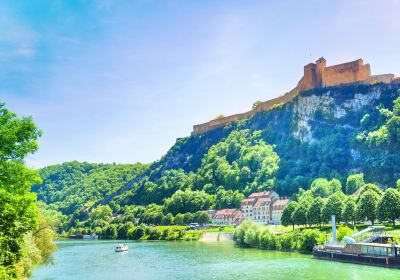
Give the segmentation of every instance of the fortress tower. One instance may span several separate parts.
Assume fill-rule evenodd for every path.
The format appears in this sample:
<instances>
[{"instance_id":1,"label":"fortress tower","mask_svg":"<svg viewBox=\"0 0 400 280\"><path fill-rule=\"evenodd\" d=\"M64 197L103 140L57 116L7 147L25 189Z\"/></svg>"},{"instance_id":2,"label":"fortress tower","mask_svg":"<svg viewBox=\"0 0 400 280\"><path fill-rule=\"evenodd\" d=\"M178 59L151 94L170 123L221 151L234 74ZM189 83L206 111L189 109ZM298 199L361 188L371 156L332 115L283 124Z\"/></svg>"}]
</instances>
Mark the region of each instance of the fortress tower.
<instances>
[{"instance_id":1,"label":"fortress tower","mask_svg":"<svg viewBox=\"0 0 400 280\"><path fill-rule=\"evenodd\" d=\"M366 81L371 78L371 72L369 64L363 64L363 60L361 59L354 61L336 65L328 67L326 67L326 61L322 56L315 63L311 63L305 66L304 65L303 88L304 90L319 87L323 87Z\"/></svg>"}]
</instances>

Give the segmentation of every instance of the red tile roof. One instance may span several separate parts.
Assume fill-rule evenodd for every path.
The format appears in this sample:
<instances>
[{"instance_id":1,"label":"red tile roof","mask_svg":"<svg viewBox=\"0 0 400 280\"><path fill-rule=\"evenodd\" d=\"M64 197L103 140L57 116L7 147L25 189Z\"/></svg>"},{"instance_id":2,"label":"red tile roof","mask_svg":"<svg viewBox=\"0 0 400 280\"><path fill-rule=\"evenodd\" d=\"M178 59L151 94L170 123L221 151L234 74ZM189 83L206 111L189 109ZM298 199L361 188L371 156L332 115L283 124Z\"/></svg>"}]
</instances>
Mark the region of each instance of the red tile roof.
<instances>
[{"instance_id":1,"label":"red tile roof","mask_svg":"<svg viewBox=\"0 0 400 280\"><path fill-rule=\"evenodd\" d=\"M258 199L254 198L248 198L243 200L242 200L241 204L242 206L245 205L253 205L256 201Z\"/></svg>"},{"instance_id":2,"label":"red tile roof","mask_svg":"<svg viewBox=\"0 0 400 280\"><path fill-rule=\"evenodd\" d=\"M269 203L271 202L271 198L267 197L266 198L264 197L261 198L260 197L254 205L254 207L257 207L264 206Z\"/></svg>"},{"instance_id":3,"label":"red tile roof","mask_svg":"<svg viewBox=\"0 0 400 280\"><path fill-rule=\"evenodd\" d=\"M284 208L284 206L285 206L289 203L289 199L280 199L276 200L273 204L273 210L279 210Z\"/></svg>"}]
</instances>

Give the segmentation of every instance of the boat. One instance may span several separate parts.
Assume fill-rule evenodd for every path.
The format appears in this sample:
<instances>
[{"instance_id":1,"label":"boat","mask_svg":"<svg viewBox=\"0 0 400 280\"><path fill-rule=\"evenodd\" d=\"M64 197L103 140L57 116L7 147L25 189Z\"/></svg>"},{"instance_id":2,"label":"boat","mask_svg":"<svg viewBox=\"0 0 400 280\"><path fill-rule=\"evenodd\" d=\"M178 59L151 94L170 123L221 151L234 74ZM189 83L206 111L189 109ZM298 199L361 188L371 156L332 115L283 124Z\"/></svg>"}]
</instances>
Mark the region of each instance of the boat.
<instances>
[{"instance_id":1,"label":"boat","mask_svg":"<svg viewBox=\"0 0 400 280\"><path fill-rule=\"evenodd\" d=\"M115 250L115 252L121 252L128 251L128 246L127 246L124 244L117 244Z\"/></svg>"},{"instance_id":2,"label":"boat","mask_svg":"<svg viewBox=\"0 0 400 280\"><path fill-rule=\"evenodd\" d=\"M348 262L362 264L381 266L391 268L400 268L400 248L393 243L391 244L387 244L391 236L384 234L385 227L381 226L372 226L351 236L346 236L342 239L346 242L342 243L336 241L336 229L334 225L334 219L333 217L332 227L333 237L333 241L326 243L323 245L318 245L313 248L313 254L314 258L336 261Z\"/></svg>"},{"instance_id":3,"label":"boat","mask_svg":"<svg viewBox=\"0 0 400 280\"><path fill-rule=\"evenodd\" d=\"M400 256L398 255L399 249L397 246L389 244L369 243L356 243L352 244L348 243L346 244L329 244L314 247L313 252L313 256L317 258L330 260L364 264L388 267L396 268L400 268Z\"/></svg>"}]
</instances>

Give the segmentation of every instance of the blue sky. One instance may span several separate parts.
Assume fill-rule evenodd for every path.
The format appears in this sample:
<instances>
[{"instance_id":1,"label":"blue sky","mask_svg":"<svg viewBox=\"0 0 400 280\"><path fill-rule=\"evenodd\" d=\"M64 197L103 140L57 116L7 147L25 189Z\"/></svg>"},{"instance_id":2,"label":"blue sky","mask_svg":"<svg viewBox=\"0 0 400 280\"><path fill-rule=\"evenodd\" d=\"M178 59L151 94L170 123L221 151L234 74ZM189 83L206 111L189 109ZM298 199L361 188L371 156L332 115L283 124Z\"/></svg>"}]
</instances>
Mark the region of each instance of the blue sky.
<instances>
[{"instance_id":1,"label":"blue sky","mask_svg":"<svg viewBox=\"0 0 400 280\"><path fill-rule=\"evenodd\" d=\"M193 124L205 122L220 114L228 115L248 110L254 101L274 98L293 88L302 75L303 66L323 55L330 65L360 58L371 65L373 74L388 73L400 74L400 0L318 1L236 1L212 0L186 1L153 1L149 0L127 1L30 0L14 1L0 1L0 100L20 115L31 115L44 133L40 143L40 151L27 160L31 166L37 167L74 160L94 162L116 162L120 163L149 162L159 159L174 143L176 138L189 135Z\"/></svg>"}]
</instances>

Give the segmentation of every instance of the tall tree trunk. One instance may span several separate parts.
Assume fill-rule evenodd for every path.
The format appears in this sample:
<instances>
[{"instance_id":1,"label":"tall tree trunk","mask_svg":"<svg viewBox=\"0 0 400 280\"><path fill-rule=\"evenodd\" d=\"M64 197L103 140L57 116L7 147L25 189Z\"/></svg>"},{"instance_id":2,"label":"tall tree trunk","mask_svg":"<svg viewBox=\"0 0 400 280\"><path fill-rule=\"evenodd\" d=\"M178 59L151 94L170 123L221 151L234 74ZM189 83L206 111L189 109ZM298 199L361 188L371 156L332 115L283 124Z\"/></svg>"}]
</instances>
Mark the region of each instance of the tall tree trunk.
<instances>
[{"instance_id":1,"label":"tall tree trunk","mask_svg":"<svg viewBox=\"0 0 400 280\"><path fill-rule=\"evenodd\" d=\"M394 218L392 222L393 224L393 229L395 229L395 220Z\"/></svg>"}]
</instances>

